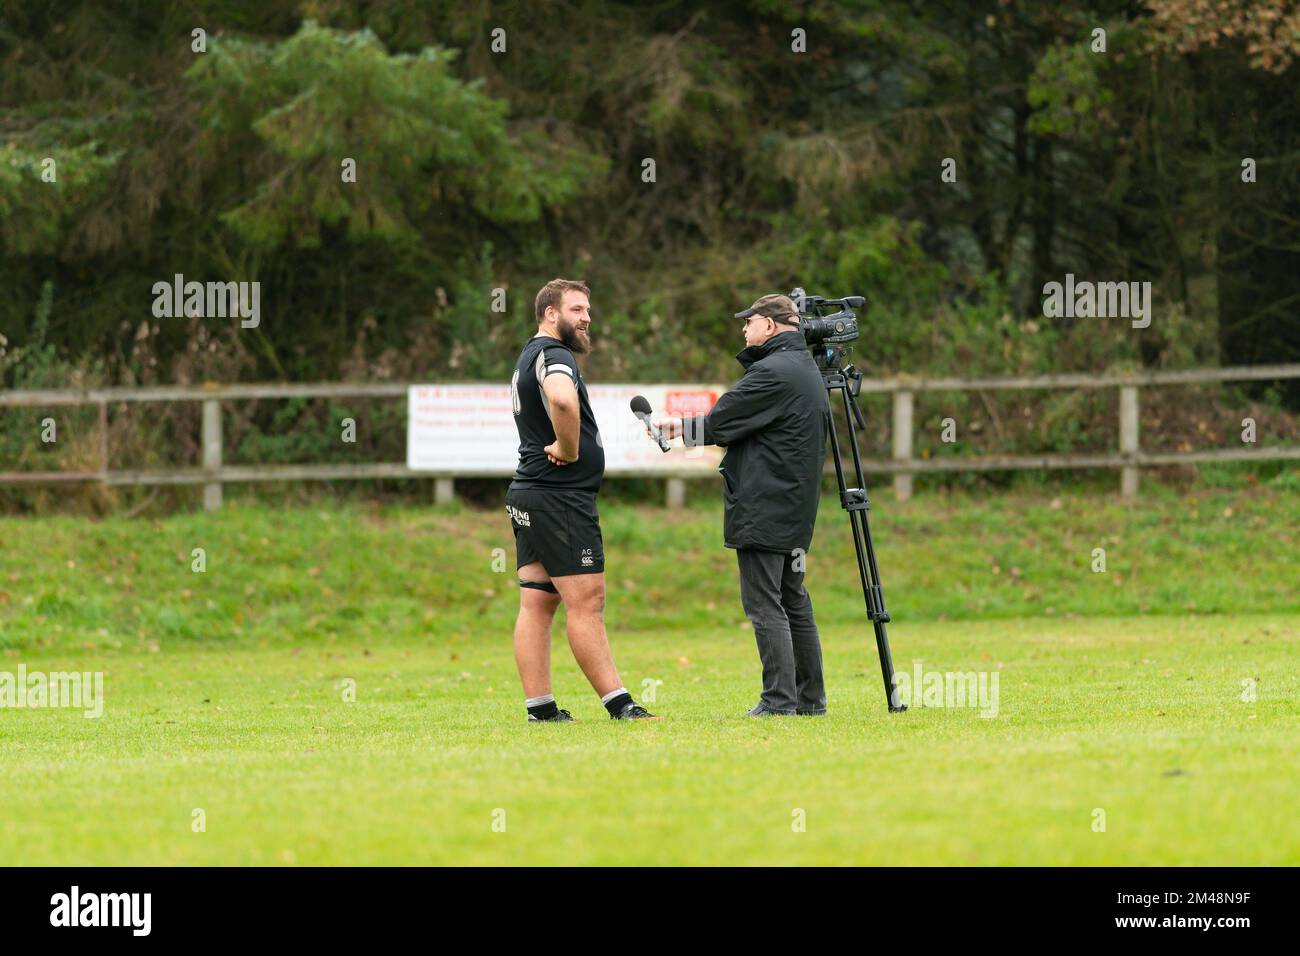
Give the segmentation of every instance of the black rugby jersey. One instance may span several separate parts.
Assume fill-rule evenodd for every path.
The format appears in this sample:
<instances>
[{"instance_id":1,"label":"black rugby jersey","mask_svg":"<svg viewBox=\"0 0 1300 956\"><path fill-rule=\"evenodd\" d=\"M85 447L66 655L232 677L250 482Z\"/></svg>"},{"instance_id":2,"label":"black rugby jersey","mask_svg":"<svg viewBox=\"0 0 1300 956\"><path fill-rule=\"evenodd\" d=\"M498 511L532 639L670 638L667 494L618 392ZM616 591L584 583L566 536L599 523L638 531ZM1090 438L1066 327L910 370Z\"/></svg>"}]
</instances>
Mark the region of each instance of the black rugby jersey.
<instances>
[{"instance_id":1,"label":"black rugby jersey","mask_svg":"<svg viewBox=\"0 0 1300 956\"><path fill-rule=\"evenodd\" d=\"M519 465L510 487L516 489L549 488L597 492L602 481L605 464L604 452L586 388L572 351L560 340L540 333L527 343L519 357L511 382L511 394L514 417L519 436ZM574 383L579 397L580 432L578 460L563 466L552 465L543 449L557 440L548 411L549 403L541 386L543 379L550 374L568 375Z\"/></svg>"}]
</instances>

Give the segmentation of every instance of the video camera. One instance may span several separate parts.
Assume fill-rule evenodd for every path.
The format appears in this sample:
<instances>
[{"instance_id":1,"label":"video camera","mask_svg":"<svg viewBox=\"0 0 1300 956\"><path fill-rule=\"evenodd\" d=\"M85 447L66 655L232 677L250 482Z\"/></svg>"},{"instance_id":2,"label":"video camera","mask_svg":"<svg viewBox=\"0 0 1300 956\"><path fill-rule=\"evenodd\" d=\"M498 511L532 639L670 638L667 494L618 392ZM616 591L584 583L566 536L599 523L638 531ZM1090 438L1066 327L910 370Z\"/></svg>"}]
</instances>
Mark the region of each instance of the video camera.
<instances>
[{"instance_id":1,"label":"video camera","mask_svg":"<svg viewBox=\"0 0 1300 956\"><path fill-rule=\"evenodd\" d=\"M800 315L800 327L810 348L850 342L859 337L858 319L855 310L865 307L865 296L855 296L833 299L809 295L801 288L796 287L789 295Z\"/></svg>"}]
</instances>

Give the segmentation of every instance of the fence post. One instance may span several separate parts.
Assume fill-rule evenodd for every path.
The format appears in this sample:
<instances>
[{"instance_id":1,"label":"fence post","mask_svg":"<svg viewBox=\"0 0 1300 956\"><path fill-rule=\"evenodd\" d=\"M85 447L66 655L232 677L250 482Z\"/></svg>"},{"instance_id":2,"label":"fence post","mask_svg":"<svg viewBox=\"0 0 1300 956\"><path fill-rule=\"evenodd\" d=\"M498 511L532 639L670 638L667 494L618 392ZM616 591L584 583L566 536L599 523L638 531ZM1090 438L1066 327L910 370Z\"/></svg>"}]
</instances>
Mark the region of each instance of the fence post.
<instances>
[{"instance_id":1,"label":"fence post","mask_svg":"<svg viewBox=\"0 0 1300 956\"><path fill-rule=\"evenodd\" d=\"M450 477L439 477L435 479L435 505L443 505L450 504L454 499L454 478Z\"/></svg>"},{"instance_id":2,"label":"fence post","mask_svg":"<svg viewBox=\"0 0 1300 956\"><path fill-rule=\"evenodd\" d=\"M913 391L901 389L893 393L893 427L892 431L893 457L894 461L906 461L912 458L913 428ZM895 472L893 479L894 493L898 501L908 501L913 494L913 475L909 472Z\"/></svg>"},{"instance_id":3,"label":"fence post","mask_svg":"<svg viewBox=\"0 0 1300 956\"><path fill-rule=\"evenodd\" d=\"M666 480L666 506L670 509L680 509L684 507L686 496L685 479L673 477Z\"/></svg>"},{"instance_id":4,"label":"fence post","mask_svg":"<svg viewBox=\"0 0 1300 956\"><path fill-rule=\"evenodd\" d=\"M98 431L100 466L101 472L106 480L109 466L107 407L107 401L99 401L98 406Z\"/></svg>"},{"instance_id":5,"label":"fence post","mask_svg":"<svg viewBox=\"0 0 1300 956\"><path fill-rule=\"evenodd\" d=\"M202 403L202 462L204 470L213 476L221 469L223 456L222 445L222 428L220 399L204 399ZM221 481L218 479L204 484L204 509L211 512L221 510L223 495Z\"/></svg>"},{"instance_id":6,"label":"fence post","mask_svg":"<svg viewBox=\"0 0 1300 956\"><path fill-rule=\"evenodd\" d=\"M1138 387L1133 385L1126 385L1120 387L1120 452L1126 455L1135 455L1139 449L1139 418ZM1133 499L1138 496L1140 469L1136 464L1123 466L1121 470L1121 496L1126 499Z\"/></svg>"}]
</instances>

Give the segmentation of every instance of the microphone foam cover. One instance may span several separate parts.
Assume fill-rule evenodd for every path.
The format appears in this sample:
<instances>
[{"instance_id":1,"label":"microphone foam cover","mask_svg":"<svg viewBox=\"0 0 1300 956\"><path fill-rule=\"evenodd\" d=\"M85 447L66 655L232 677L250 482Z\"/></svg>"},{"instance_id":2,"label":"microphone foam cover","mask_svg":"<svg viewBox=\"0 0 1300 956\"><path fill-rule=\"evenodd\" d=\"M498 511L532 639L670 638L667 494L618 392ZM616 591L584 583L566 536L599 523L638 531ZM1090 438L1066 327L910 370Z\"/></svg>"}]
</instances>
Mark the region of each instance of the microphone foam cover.
<instances>
[{"instance_id":1,"label":"microphone foam cover","mask_svg":"<svg viewBox=\"0 0 1300 956\"><path fill-rule=\"evenodd\" d=\"M631 410L636 414L649 414L651 411L651 405L644 396L638 395L633 398L630 403Z\"/></svg>"}]
</instances>

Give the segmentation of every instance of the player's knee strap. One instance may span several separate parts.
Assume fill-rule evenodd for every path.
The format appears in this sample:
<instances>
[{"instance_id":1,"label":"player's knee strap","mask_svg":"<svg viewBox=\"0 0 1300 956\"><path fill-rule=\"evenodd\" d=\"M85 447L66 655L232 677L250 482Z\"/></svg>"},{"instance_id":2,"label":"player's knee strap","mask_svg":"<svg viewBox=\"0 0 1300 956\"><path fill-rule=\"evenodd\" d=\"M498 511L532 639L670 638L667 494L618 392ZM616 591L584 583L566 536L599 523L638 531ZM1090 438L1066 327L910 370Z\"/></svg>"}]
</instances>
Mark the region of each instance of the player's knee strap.
<instances>
[{"instance_id":1,"label":"player's knee strap","mask_svg":"<svg viewBox=\"0 0 1300 956\"><path fill-rule=\"evenodd\" d=\"M519 584L520 588L530 588L544 591L558 595L558 591L552 582L534 581L528 581L520 579Z\"/></svg>"}]
</instances>

